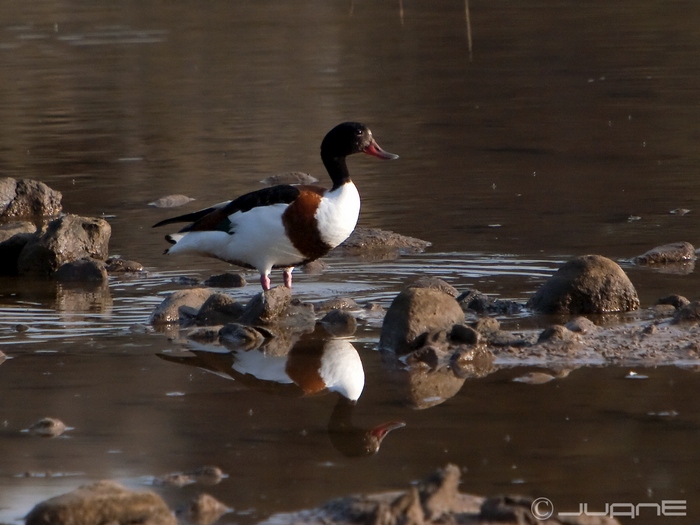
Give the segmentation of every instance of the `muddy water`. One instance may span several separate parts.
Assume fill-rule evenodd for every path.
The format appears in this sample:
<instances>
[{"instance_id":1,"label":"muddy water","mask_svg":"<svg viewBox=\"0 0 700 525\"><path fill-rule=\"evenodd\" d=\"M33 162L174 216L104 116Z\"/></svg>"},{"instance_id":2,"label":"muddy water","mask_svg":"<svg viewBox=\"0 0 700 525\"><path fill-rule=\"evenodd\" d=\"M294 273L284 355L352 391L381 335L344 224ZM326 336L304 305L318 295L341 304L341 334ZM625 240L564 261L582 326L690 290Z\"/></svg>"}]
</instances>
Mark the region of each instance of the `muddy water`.
<instances>
[{"instance_id":1,"label":"muddy water","mask_svg":"<svg viewBox=\"0 0 700 525\"><path fill-rule=\"evenodd\" d=\"M146 264L149 276L111 280L108 287L85 290L17 280L0 279L0 349L11 358L0 365L0 521L15 523L34 503L87 482L111 477L134 487L153 487L153 477L212 464L230 476L216 486L154 487L174 508L204 489L235 509L222 523L249 523L355 491L395 489L450 461L464 468L464 489L482 494L519 493L550 498L558 510L577 510L579 502L599 511L606 503L687 500L689 518L673 518L673 523L698 523L700 492L697 476L699 415L696 373L683 367L636 369L587 367L539 387L510 381L526 370L503 369L482 379L466 381L455 396L428 410L411 409L398 378L384 367L376 351L380 319L365 317L351 342L362 357L366 387L353 413L352 428L366 428L391 420L405 421L372 457L346 457L328 435L337 396L293 397L161 359L187 348L144 327L150 311L184 274L201 278L227 269L218 262L162 257L163 233L149 227L173 212L146 206L161 195L180 193L196 198L187 211L259 187L260 178L294 169L325 178L317 152L324 133L339 121L353 119L370 124L379 143L402 158L392 163L357 157L349 162L364 201L360 225L388 229L434 242L428 253L387 262L332 258L324 275L297 275L295 293L312 302L340 294L388 305L408 275L428 273L508 299L523 300L564 260L573 255L599 253L623 262L646 307L669 292L700 296L697 273L661 273L632 267L623 261L658 244L680 240L700 243L699 168L700 5L690 2L470 2L473 48L469 54L463 3L417 4L388 2L307 3L259 2L161 3L44 1L0 4L0 174L41 180L63 193L66 211L108 218L112 226L111 252ZM56 439L33 438L21 431L43 416L58 417L73 429ZM535 327L548 321L523 314L502 320L512 326ZM244 299L257 290L251 285L233 294ZM12 328L21 322L30 328L20 334Z\"/></svg>"}]
</instances>

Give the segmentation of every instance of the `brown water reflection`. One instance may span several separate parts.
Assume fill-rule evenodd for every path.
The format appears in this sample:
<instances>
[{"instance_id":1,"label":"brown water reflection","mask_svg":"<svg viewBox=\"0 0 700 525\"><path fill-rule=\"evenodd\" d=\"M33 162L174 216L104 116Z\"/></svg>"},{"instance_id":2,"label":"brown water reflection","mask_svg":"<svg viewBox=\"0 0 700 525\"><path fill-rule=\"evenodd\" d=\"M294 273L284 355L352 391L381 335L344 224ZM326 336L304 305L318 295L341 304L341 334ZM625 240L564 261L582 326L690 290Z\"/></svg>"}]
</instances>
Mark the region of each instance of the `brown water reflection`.
<instances>
[{"instance_id":1,"label":"brown water reflection","mask_svg":"<svg viewBox=\"0 0 700 525\"><path fill-rule=\"evenodd\" d=\"M405 421L406 427L388 436L377 455L351 459L335 449L327 431L338 395L298 398L275 396L155 357L181 348L142 325L163 294L179 287L170 279L186 270L201 278L227 269L219 262L162 257L163 235L149 226L172 213L146 204L166 194L184 194L197 199L181 209L186 212L259 187L260 179L289 170L307 171L325 182L317 148L325 132L341 120L363 120L401 160L386 166L352 159L349 165L364 201L359 225L388 229L432 241L430 254L382 262L330 260L330 270L319 276L295 275L295 294L308 301L342 294L387 305L408 275L421 271L507 299L524 300L564 258L589 252L625 260L661 243L683 240L696 244L700 229L699 168L700 3L663 1L567 2L470 1L474 56L468 60L463 2L413 3L381 2L263 2L79 2L42 0L0 2L0 174L38 179L63 192L67 212L107 217L112 227L111 252L146 264L152 276L132 281L112 279L108 289L78 290L13 280L0 282L0 347L10 358L0 365L0 521L14 522L37 501L89 481L113 477L136 487L161 474L215 463L230 476L208 491L236 509L223 523L251 523L276 511L293 510L355 491L394 489L451 460L465 469L463 489L483 494L516 492L548 497L567 511L584 502L688 500L690 519L674 518L674 523L696 522L698 408L695 371L677 368L637 370L649 379L626 379L629 369L584 368L541 386L510 382L525 371L501 370L480 379L467 379L451 398L427 411L407 409L401 378L382 365L376 347L378 320L368 316L350 341L364 362L365 388L352 414L352 428L368 429L387 421ZM646 307L665 294L700 295L697 273L664 274L624 264ZM39 441L19 432L47 414L75 428L64 437ZM158 488L172 506L188 500L200 487ZM524 315L504 320L523 327L543 322ZM11 329L19 322L31 328L22 334ZM250 287L232 293L240 298L252 294Z\"/></svg>"}]
</instances>

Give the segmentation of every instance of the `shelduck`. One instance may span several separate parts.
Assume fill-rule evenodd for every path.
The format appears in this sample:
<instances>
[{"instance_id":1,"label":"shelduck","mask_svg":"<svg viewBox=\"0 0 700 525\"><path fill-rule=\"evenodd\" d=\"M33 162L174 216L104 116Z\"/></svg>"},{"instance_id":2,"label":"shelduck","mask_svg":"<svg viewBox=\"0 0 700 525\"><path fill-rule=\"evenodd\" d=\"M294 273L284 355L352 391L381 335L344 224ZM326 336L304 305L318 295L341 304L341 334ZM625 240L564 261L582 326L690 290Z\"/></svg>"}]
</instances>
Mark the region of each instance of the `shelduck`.
<instances>
[{"instance_id":1,"label":"shelduck","mask_svg":"<svg viewBox=\"0 0 700 525\"><path fill-rule=\"evenodd\" d=\"M348 172L346 157L360 152L383 159L395 159L399 156L388 152L377 145L368 126L355 122L344 122L333 128L324 138L321 145L321 157L332 182L330 189L312 185L279 185L258 190L202 210L161 221L153 227L174 223L191 222L177 233L165 236L167 240L174 245L165 252L169 254L193 253L218 259L258 271L263 290L270 289L270 273L273 268L283 268L284 286L291 288L293 267L319 259L347 239L356 226L360 209L360 196Z\"/></svg>"}]
</instances>

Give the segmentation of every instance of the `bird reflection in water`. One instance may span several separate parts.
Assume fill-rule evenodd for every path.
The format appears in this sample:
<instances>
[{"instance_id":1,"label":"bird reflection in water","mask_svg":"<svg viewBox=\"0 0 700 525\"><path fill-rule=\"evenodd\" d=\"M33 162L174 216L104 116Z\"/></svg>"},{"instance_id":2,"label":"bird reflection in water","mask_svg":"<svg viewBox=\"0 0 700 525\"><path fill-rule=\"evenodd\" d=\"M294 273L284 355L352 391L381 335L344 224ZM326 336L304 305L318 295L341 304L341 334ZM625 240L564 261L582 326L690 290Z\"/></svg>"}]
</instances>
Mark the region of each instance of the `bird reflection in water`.
<instances>
[{"instance_id":1,"label":"bird reflection in water","mask_svg":"<svg viewBox=\"0 0 700 525\"><path fill-rule=\"evenodd\" d=\"M365 379L363 364L355 347L346 339L335 338L327 339L309 334L297 339L287 351L281 351L277 340L274 345L264 344L256 348L239 348L222 340L224 345L189 342L190 355L157 354L164 360L195 367L214 373L221 377L238 381L249 388L292 397L310 396L333 392L339 395L327 427L332 446L348 457L366 456L374 454L378 451L383 440L390 431L405 426L404 422L390 421L368 429L353 426L352 415L364 387Z\"/></svg>"}]
</instances>

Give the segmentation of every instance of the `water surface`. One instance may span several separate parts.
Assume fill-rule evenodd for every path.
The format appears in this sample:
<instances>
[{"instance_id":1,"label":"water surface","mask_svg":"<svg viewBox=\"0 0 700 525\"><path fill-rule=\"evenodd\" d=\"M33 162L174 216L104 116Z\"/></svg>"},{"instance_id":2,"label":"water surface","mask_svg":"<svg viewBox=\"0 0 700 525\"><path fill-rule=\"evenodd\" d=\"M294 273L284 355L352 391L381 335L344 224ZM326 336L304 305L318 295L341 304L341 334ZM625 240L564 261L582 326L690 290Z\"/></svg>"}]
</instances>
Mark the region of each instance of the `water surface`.
<instances>
[{"instance_id":1,"label":"water surface","mask_svg":"<svg viewBox=\"0 0 700 525\"><path fill-rule=\"evenodd\" d=\"M41 180L62 193L66 212L107 217L112 227L110 252L145 264L149 275L130 279L112 278L107 287L85 290L5 278L0 281L0 349L11 358L0 365L0 521L14 523L38 501L106 477L139 488L155 488L174 508L204 489L235 509L221 523L249 523L355 492L399 488L450 461L463 468L463 490L480 494L517 493L550 498L558 509L575 511L579 503L688 501L688 524L698 521L697 446L699 413L695 370L678 367L634 370L646 379L627 379L630 369L588 367L541 386L511 382L525 371L505 368L483 378L466 381L455 396L426 411L410 407L397 376L386 368L376 350L380 320L367 316L350 340L363 361L367 385L351 417L358 429L397 419L407 425L391 433L375 456L351 459L334 447L327 430L338 396L285 397L156 357L187 348L146 326L149 313L168 292L184 287L172 280L183 275L203 278L229 269L216 261L162 256L164 232L149 227L174 212L146 206L164 194L184 194L197 199L182 209L189 211L259 187L264 177L291 170L311 173L326 183L318 152L322 135L338 122L355 119L370 125L380 145L402 157L387 163L366 157L350 159L349 166L363 198L360 226L385 228L433 242L429 252L384 262L331 257L323 275L295 275L295 294L311 302L342 294L388 306L406 278L420 272L442 277L459 289L474 288L502 298L523 301L563 262L572 256L595 252L620 261L639 291L643 309L668 293L700 296L697 274L663 273L634 267L625 261L659 244L681 240L699 244L699 166L700 6L692 2L470 2L473 48L469 55L463 2L426 3L368 2L191 2L42 2L0 4L0 175ZM152 487L152 477L212 464L230 475L216 486ZM58 417L73 429L57 439L34 439L21 431L43 416ZM547 323L526 313L500 319L510 326L536 327ZM253 284L230 293L243 300L257 291Z\"/></svg>"}]
</instances>

